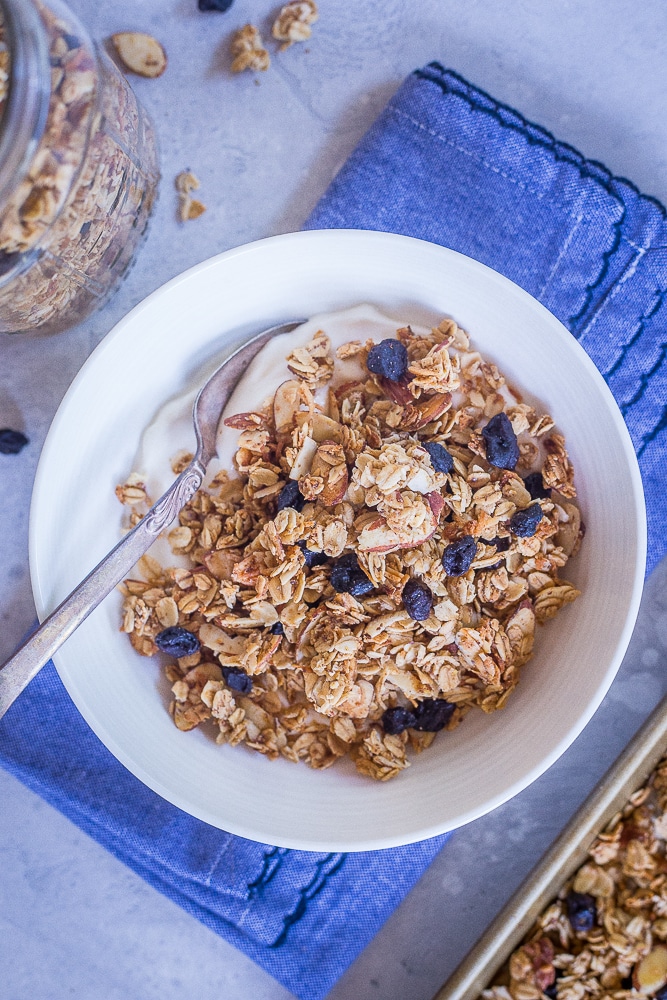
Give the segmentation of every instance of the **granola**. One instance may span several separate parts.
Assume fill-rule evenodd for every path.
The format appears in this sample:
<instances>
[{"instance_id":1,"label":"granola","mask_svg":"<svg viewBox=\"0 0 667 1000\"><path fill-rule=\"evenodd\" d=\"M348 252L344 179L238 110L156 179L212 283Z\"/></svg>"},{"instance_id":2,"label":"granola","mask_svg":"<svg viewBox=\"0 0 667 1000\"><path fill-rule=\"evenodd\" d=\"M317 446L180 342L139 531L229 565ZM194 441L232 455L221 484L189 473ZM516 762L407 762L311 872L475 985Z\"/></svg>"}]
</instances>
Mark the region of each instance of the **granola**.
<instances>
[{"instance_id":1,"label":"granola","mask_svg":"<svg viewBox=\"0 0 667 1000\"><path fill-rule=\"evenodd\" d=\"M275 39L283 43L280 47L281 52L296 42L302 42L308 40L311 36L311 29L310 25L318 19L318 9L315 0L289 0L281 9L272 26L272 34Z\"/></svg>"},{"instance_id":2,"label":"granola","mask_svg":"<svg viewBox=\"0 0 667 1000\"><path fill-rule=\"evenodd\" d=\"M473 707L489 713L504 706L532 652L536 627L578 596L578 590L559 575L585 533L572 493L572 467L551 419L518 400L497 368L484 360L455 322L447 319L428 333L402 326L391 339L345 342L334 351L325 328L286 354L288 377L264 406L225 416L226 434L235 433L234 471L223 468L185 507L167 537L179 565L169 568L146 556L136 577L124 582L123 628L140 654L173 653L165 671L172 685L171 715L182 731L211 722L221 743L243 743L272 759L281 756L322 769L349 755L362 774L385 781L410 765L408 753L427 749L440 729L453 730ZM134 524L150 504L144 480L137 473L116 490ZM517 452L512 468L495 465L486 453L492 429L501 425ZM550 455L561 457L547 487L541 471ZM399 357L400 370L382 368Z\"/></svg>"},{"instance_id":3,"label":"granola","mask_svg":"<svg viewBox=\"0 0 667 1000\"><path fill-rule=\"evenodd\" d=\"M206 210L204 204L199 200L192 197L192 190L199 190L200 184L198 179L190 170L179 172L175 180L175 186L178 193L178 216L180 221L183 222L200 217Z\"/></svg>"},{"instance_id":4,"label":"granola","mask_svg":"<svg viewBox=\"0 0 667 1000\"><path fill-rule=\"evenodd\" d=\"M232 38L231 45L231 52L232 56L231 71L237 73L249 70L254 72L267 70L270 65L270 57L268 51L264 48L260 32L254 25L248 24L236 31Z\"/></svg>"},{"instance_id":5,"label":"granola","mask_svg":"<svg viewBox=\"0 0 667 1000\"><path fill-rule=\"evenodd\" d=\"M584 997L620 999L663 995L667 979L667 758L663 758L644 786L636 792L592 844L585 862L561 889L556 900L540 915L524 943L516 949L493 985L482 993L483 1000L579 1000Z\"/></svg>"},{"instance_id":6,"label":"granola","mask_svg":"<svg viewBox=\"0 0 667 1000\"><path fill-rule=\"evenodd\" d=\"M148 222L158 177L155 142L151 126L122 75L102 50L94 50L75 23L63 20L44 3L37 3L49 50L51 91L44 129L25 174L17 178L13 191L0 208L0 330L12 332L38 328L50 333L74 324L103 301L129 265Z\"/></svg>"}]
</instances>

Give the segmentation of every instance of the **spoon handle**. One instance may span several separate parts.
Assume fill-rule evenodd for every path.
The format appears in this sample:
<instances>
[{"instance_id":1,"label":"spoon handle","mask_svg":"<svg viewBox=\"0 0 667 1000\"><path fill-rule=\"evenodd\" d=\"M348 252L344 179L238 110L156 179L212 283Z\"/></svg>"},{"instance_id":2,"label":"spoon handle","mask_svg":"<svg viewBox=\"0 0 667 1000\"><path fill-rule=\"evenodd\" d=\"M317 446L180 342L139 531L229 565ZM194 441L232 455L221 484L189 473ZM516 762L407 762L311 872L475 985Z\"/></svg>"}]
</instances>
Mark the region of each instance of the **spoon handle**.
<instances>
[{"instance_id":1,"label":"spoon handle","mask_svg":"<svg viewBox=\"0 0 667 1000\"><path fill-rule=\"evenodd\" d=\"M171 523L203 482L204 468L196 456L165 493L150 509L142 519L104 558L46 619L37 630L0 669L0 718L38 672L73 632L132 569L142 555L146 552L162 530Z\"/></svg>"}]
</instances>

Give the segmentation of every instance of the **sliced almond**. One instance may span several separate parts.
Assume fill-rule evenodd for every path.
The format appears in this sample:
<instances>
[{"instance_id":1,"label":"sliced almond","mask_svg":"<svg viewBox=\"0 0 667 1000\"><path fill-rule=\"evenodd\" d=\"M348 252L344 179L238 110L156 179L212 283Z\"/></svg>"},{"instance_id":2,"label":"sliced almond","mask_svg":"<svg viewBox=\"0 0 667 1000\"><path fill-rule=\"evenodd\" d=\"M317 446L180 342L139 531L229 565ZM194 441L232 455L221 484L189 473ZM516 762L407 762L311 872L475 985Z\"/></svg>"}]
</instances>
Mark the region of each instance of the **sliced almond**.
<instances>
[{"instance_id":1,"label":"sliced almond","mask_svg":"<svg viewBox=\"0 0 667 1000\"><path fill-rule=\"evenodd\" d=\"M378 381L385 394L394 402L400 405L407 406L413 402L413 398L409 386L409 380L405 377L399 381L395 381L379 376Z\"/></svg>"},{"instance_id":2,"label":"sliced almond","mask_svg":"<svg viewBox=\"0 0 667 1000\"><path fill-rule=\"evenodd\" d=\"M290 431L294 425L295 418L301 403L301 390L298 380L287 380L278 387L275 393L273 407L276 431L280 434Z\"/></svg>"},{"instance_id":3,"label":"sliced almond","mask_svg":"<svg viewBox=\"0 0 667 1000\"><path fill-rule=\"evenodd\" d=\"M643 993L653 994L667 984L667 946L658 944L635 966L632 977L633 987Z\"/></svg>"},{"instance_id":4,"label":"sliced almond","mask_svg":"<svg viewBox=\"0 0 667 1000\"><path fill-rule=\"evenodd\" d=\"M451 393L440 393L412 405L406 405L401 424L402 429L412 431L420 428L435 420L451 407L452 399Z\"/></svg>"},{"instance_id":5,"label":"sliced almond","mask_svg":"<svg viewBox=\"0 0 667 1000\"><path fill-rule=\"evenodd\" d=\"M310 472L313 459L317 451L317 442L312 438L306 437L296 456L294 463L290 471L289 478L297 480L305 476Z\"/></svg>"},{"instance_id":6,"label":"sliced almond","mask_svg":"<svg viewBox=\"0 0 667 1000\"><path fill-rule=\"evenodd\" d=\"M151 35L137 32L120 32L111 36L111 40L118 56L126 69L144 77L153 78L163 74L167 66L167 55L161 43Z\"/></svg>"},{"instance_id":7,"label":"sliced almond","mask_svg":"<svg viewBox=\"0 0 667 1000\"><path fill-rule=\"evenodd\" d=\"M334 441L339 442L342 438L343 431L340 423L321 413L317 412L310 414L305 410L296 414L295 420L297 426L301 426L304 422L310 422L312 429L312 434L313 438L317 443L321 443L325 441Z\"/></svg>"}]
</instances>

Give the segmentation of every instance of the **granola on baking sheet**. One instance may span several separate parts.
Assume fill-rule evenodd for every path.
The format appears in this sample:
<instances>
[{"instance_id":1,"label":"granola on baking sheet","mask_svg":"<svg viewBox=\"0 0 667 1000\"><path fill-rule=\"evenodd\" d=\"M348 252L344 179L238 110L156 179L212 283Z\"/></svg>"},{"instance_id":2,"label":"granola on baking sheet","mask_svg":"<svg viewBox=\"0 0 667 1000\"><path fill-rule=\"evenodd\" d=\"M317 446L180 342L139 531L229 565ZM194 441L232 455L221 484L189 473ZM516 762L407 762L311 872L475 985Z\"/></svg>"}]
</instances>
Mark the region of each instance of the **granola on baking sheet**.
<instances>
[{"instance_id":1,"label":"granola on baking sheet","mask_svg":"<svg viewBox=\"0 0 667 1000\"><path fill-rule=\"evenodd\" d=\"M565 883L554 902L540 915L523 945L516 949L492 986L481 994L487 1000L581 1000L585 997L619 999L650 996L662 1000L667 994L667 758L663 758L644 786L636 792L592 844L586 860L573 877Z\"/></svg>"},{"instance_id":2,"label":"granola on baking sheet","mask_svg":"<svg viewBox=\"0 0 667 1000\"><path fill-rule=\"evenodd\" d=\"M291 378L281 384L267 407L226 417L224 423L239 432L234 474L224 470L184 508L168 536L173 552L188 558L188 565L170 569L145 556L138 577L124 582L123 628L136 650L149 657L160 650L173 656L165 671L174 692L170 710L177 727L187 731L210 719L220 742L242 743L262 753L325 768L349 754L361 773L384 781L409 766L407 752L427 749L440 729L453 729L474 706L488 713L504 706L532 652L535 629L580 593L559 574L580 543L584 530L574 498L573 468L551 418L518 399L496 367L471 347L466 333L448 319L425 336L401 327L393 339L346 343L333 353L326 331L319 331L306 346L294 348L286 359ZM116 490L135 524L150 503L143 483L135 476ZM336 366L354 360L359 376L343 382Z\"/></svg>"}]
</instances>

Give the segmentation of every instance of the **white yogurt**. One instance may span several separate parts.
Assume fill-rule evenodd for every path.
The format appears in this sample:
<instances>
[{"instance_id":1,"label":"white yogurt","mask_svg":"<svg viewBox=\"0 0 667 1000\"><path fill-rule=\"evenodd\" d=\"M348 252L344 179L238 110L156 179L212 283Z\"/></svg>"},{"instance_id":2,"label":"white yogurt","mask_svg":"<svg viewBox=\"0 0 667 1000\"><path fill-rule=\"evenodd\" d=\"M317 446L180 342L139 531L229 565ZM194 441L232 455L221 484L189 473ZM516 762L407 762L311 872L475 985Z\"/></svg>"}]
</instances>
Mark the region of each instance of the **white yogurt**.
<instances>
[{"instance_id":1,"label":"white yogurt","mask_svg":"<svg viewBox=\"0 0 667 1000\"><path fill-rule=\"evenodd\" d=\"M222 414L217 441L217 457L208 468L210 479L222 467L234 473L233 460L240 431L224 426L221 420L233 414L260 409L271 401L279 384L294 377L287 367L286 358L296 347L305 346L320 329L329 337L333 350L350 341L371 339L376 342L396 335L397 329L410 323L408 318L392 318L371 305L365 304L343 310L317 315L290 332L274 337L251 362L232 394ZM172 399L161 408L144 432L133 468L146 483L152 501L161 496L175 479L170 462L182 450L195 451L195 440L192 422L192 409L197 389ZM335 375L330 384L335 385L358 378L363 374L359 362L355 358L344 361L336 360ZM428 329L411 325L416 334L427 334Z\"/></svg>"}]
</instances>

